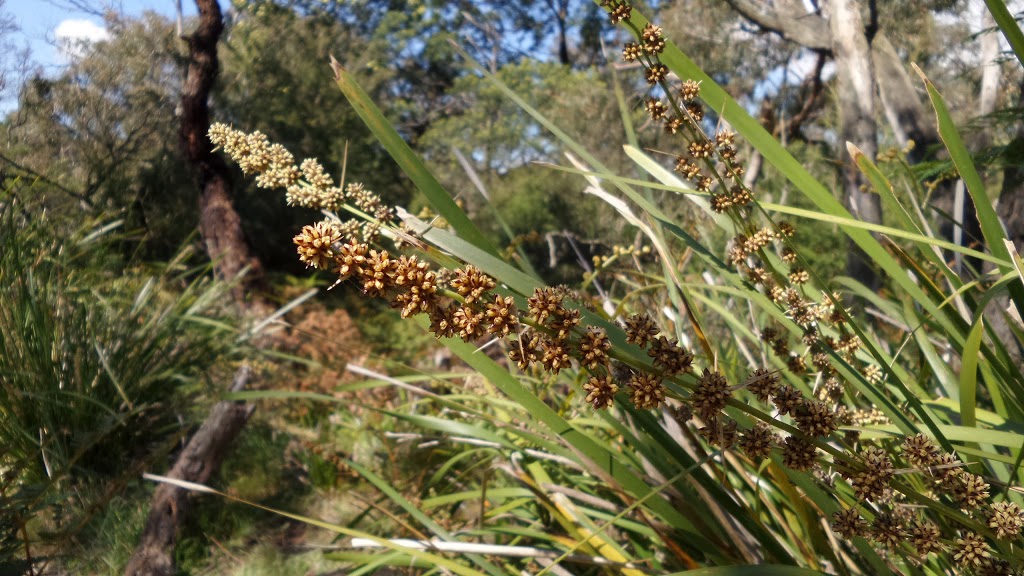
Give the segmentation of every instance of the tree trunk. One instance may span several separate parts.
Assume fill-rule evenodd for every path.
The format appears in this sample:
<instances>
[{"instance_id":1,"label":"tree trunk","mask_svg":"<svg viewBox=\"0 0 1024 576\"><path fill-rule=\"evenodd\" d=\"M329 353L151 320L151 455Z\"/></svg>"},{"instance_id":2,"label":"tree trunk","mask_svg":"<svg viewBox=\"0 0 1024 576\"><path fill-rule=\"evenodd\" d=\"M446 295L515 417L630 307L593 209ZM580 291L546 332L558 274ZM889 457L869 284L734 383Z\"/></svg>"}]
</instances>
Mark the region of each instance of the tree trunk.
<instances>
[{"instance_id":1,"label":"tree trunk","mask_svg":"<svg viewBox=\"0 0 1024 576\"><path fill-rule=\"evenodd\" d=\"M992 113L995 109L1001 75L999 38L994 17L989 10L984 10L981 26L982 30L980 38L982 69L982 75L979 98L979 115L986 115ZM991 138L990 130L982 131L985 146L989 145Z\"/></svg>"},{"instance_id":2,"label":"tree trunk","mask_svg":"<svg viewBox=\"0 0 1024 576\"><path fill-rule=\"evenodd\" d=\"M126 576L173 576L175 572L173 558L178 527L187 515L190 503L189 494L183 490L170 484L160 484L155 492L141 540L125 570ZM169 477L199 483L205 483L218 467L226 451L243 427L254 410L253 406L238 402L222 401L215 405L209 416L187 445L168 474ZM243 389L249 376L249 368L244 366L236 373L231 390L236 391Z\"/></svg>"},{"instance_id":3,"label":"tree trunk","mask_svg":"<svg viewBox=\"0 0 1024 576\"><path fill-rule=\"evenodd\" d=\"M272 308L262 295L262 268L252 252L242 230L240 217L234 208L227 165L220 156L216 155L208 138L209 122L208 97L218 72L217 43L223 30L222 16L217 0L195 0L200 14L198 29L188 38L190 61L182 97L182 117L180 144L191 166L199 192L200 230L208 253L219 277L238 281L231 294L240 311L262 316ZM187 493L172 485L160 484L150 504L150 513L139 544L125 570L126 576L172 576L175 572L173 559L178 529L188 514L190 500ZM254 409L252 405L235 402L221 402L216 405L180 455L168 475L173 478L198 483L206 482L218 468L227 450L244 426ZM249 369L243 366L236 374L231 390L241 390L249 376Z\"/></svg>"},{"instance_id":4,"label":"tree trunk","mask_svg":"<svg viewBox=\"0 0 1024 576\"><path fill-rule=\"evenodd\" d=\"M237 283L233 293L235 301L245 308L266 308L262 297L263 273L261 263L253 255L241 225L241 219L234 207L228 168L223 159L214 153L208 137L210 122L209 117L208 98L218 72L217 43L223 30L222 15L217 0L196 0L199 16L198 29L188 37L190 60L181 102L182 112L180 143L186 157L191 165L199 192L200 230L207 252L220 278L234 280L248 267L248 272Z\"/></svg>"},{"instance_id":5,"label":"tree trunk","mask_svg":"<svg viewBox=\"0 0 1024 576\"><path fill-rule=\"evenodd\" d=\"M840 141L853 143L869 158L874 159L877 152L877 127L875 119L875 80L871 53L858 0L833 0L829 22L833 45L832 51L836 67ZM881 210L880 197L868 191L868 181L853 162L847 161L842 164L844 190L847 207L854 216L863 221L873 223L881 223ZM870 261L852 242L847 262L847 271L850 276L872 288L879 287L879 279Z\"/></svg>"},{"instance_id":6,"label":"tree trunk","mask_svg":"<svg viewBox=\"0 0 1024 576\"><path fill-rule=\"evenodd\" d=\"M1010 164L1004 172L1003 186L1000 194L997 212L1006 228L1007 238L1012 241L1019 252L1024 254L1024 165L1019 162ZM1008 144L1008 153L1019 159L1024 159L1024 128L1020 128L1015 139Z\"/></svg>"},{"instance_id":7,"label":"tree trunk","mask_svg":"<svg viewBox=\"0 0 1024 576\"><path fill-rule=\"evenodd\" d=\"M1006 165L1003 175L1003 181L997 207L997 213L1005 228L1007 239L1013 243L1018 253L1024 254L1024 123L1018 121L1016 132L1013 139L1008 143L1004 152ZM1007 349L1012 362L1018 367L1024 365L1024 343L1018 340L1010 325L1014 320L1007 318L1006 311L1010 304L1009 295L1003 295L993 299L985 311L986 318L996 336ZM1024 105L1024 81L1019 87L1018 111ZM1018 308L1018 313L1024 315L1024 309Z\"/></svg>"}]
</instances>

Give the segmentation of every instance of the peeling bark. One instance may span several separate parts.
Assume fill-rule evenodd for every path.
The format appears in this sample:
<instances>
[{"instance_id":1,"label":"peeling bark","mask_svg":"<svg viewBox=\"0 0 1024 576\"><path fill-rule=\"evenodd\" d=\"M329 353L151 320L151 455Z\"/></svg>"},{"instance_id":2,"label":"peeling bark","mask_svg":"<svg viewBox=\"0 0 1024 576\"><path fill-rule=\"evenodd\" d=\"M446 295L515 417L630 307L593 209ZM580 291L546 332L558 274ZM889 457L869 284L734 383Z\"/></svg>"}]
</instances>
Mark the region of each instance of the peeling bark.
<instances>
[{"instance_id":1,"label":"peeling bark","mask_svg":"<svg viewBox=\"0 0 1024 576\"><path fill-rule=\"evenodd\" d=\"M833 46L829 24L820 14L808 13L802 0L777 0L770 9L766 3L752 0L726 0L732 9L763 29L777 34L784 38L809 49L831 51Z\"/></svg>"},{"instance_id":2,"label":"peeling bark","mask_svg":"<svg viewBox=\"0 0 1024 576\"><path fill-rule=\"evenodd\" d=\"M870 0L866 6L870 19L866 24L861 15L865 8L863 0L835 0L829 3L830 12L828 21L818 12L809 12L803 0L780 0L770 3L751 0L725 0L735 11L761 28L834 59L837 70L837 96L842 140L852 142L868 155L875 156L877 149L877 135L868 135L875 114L874 93L878 94L881 107L901 147L913 139L915 146L907 156L911 164L934 158L942 149L931 110L924 106L918 94L918 88L888 38L876 31L876 5ZM940 214L938 230L940 237L969 246L980 238L980 226L970 196L963 197L963 206L957 206L956 183L948 182L940 185L931 197L931 206ZM844 167L844 192L848 208L861 219L878 223L881 213L880 198L860 191L863 179L848 162ZM871 285L876 285L877 279L857 250L851 250L847 272ZM980 101L992 100L997 69L985 68ZM983 54L991 50L988 39L982 36ZM971 260L975 269L981 263ZM955 254L947 253L951 260Z\"/></svg>"}]
</instances>

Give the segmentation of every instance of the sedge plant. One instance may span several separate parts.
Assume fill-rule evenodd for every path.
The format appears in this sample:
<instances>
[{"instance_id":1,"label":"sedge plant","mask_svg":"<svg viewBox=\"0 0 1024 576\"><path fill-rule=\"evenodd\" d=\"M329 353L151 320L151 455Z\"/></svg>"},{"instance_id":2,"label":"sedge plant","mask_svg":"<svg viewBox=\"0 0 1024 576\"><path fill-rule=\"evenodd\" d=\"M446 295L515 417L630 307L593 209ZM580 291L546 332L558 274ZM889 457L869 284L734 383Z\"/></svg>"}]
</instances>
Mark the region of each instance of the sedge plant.
<instances>
[{"instance_id":1,"label":"sedge plant","mask_svg":"<svg viewBox=\"0 0 1024 576\"><path fill-rule=\"evenodd\" d=\"M898 226L860 223L738 104L625 0L604 0L609 19L633 35L623 48L622 60L639 63L651 91L642 104L652 123L679 138L675 161L666 167L635 145L623 147L646 180L613 173L494 76L487 77L565 146L567 164L556 168L578 174L585 192L603 200L642 235L644 248L624 248L596 262L578 287L545 286L525 267L506 259L463 213L342 66L333 63L338 87L434 208L438 218L423 221L386 204L359 183L337 183L314 158L299 161L264 136L214 124L209 137L263 187L283 189L290 205L321 210L326 218L304 228L294 239L300 261L387 303L434 335L482 377L487 384L410 403L408 412L392 414L455 444L469 444L434 475L452 477L470 456L487 458L507 479L488 492L488 480L414 504L366 467L352 466L393 501L423 540L370 539L386 552L359 556L363 572L386 563L429 562L459 544L481 540L507 548L473 549L434 566L457 573L557 572L568 561L631 574L766 563L759 573L792 573L785 566L833 574L930 573L1011 574L1024 565L1020 479L1024 378L1011 350L1022 345L1019 311L1024 305L1020 257L1006 238L938 91L922 76L950 156L978 207L984 246L968 249L936 238L912 194L900 194L875 163L850 145L850 156L897 216ZM852 279L819 277L801 252L801 222L833 223L884 273L887 290L875 293ZM744 181L744 156L755 150L815 206L815 211L764 202ZM480 518L454 531L429 515L440 505L480 500ZM958 252L984 263L984 275L965 278L946 263L942 250ZM686 202L703 214L700 231L672 219L659 204ZM985 319L1004 314L1015 337L999 337ZM731 128L708 131L708 108ZM525 560L510 551L521 543L535 546ZM419 413L442 407L447 419ZM1000 297L1011 305L1006 310L988 305ZM353 536L351 528L317 524ZM499 347L507 361L491 357Z\"/></svg>"}]
</instances>

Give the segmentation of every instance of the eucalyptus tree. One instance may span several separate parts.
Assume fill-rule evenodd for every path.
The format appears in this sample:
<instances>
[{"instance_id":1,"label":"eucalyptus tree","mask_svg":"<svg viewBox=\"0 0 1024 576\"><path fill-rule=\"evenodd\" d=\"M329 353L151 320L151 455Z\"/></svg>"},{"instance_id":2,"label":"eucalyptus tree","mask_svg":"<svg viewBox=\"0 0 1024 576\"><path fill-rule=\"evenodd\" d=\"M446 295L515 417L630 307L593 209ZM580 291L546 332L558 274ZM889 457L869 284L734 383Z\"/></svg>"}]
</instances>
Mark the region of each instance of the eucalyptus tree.
<instances>
[{"instance_id":1,"label":"eucalyptus tree","mask_svg":"<svg viewBox=\"0 0 1024 576\"><path fill-rule=\"evenodd\" d=\"M724 68L723 74L746 78L742 90L755 91L758 83L771 84L781 68L794 59L813 57L817 61L808 74L802 100L789 114L791 136L802 137L791 126L804 127L809 118L819 126L815 133L826 135L818 141L831 148L831 154L841 168L843 194L850 211L868 222L881 222L879 196L866 193L866 181L850 160L844 144L850 141L871 158L878 152L880 142L889 142L907 149L911 164L934 162L942 148L931 111L921 101L920 82L910 70L909 62L916 62L930 75L957 81L964 98L960 108L968 117L992 111L979 103L991 102L995 85L990 75L972 89L971 72L964 65L963 46L976 41L964 27L964 20L970 16L968 1L934 0L927 2L877 2L865 0L831 0L826 2L727 0L732 16L724 14L725 7L692 0L680 0L667 9L668 14L714 13L711 26L691 26L691 37L707 36L705 43L717 43L722 51L716 58L728 61L733 46L722 46L723 38L741 38L740 45L763 47L731 59L735 68ZM949 239L957 238L966 244L979 237L977 220L968 196L963 207L955 207L953 182L944 182L937 187L929 202L938 216L940 231ZM855 251L849 252L848 272L869 284L877 280ZM831 93L832 111L821 107ZM988 62L993 56L990 48L981 51ZM981 35L982 43L991 42L991 36Z\"/></svg>"}]
</instances>

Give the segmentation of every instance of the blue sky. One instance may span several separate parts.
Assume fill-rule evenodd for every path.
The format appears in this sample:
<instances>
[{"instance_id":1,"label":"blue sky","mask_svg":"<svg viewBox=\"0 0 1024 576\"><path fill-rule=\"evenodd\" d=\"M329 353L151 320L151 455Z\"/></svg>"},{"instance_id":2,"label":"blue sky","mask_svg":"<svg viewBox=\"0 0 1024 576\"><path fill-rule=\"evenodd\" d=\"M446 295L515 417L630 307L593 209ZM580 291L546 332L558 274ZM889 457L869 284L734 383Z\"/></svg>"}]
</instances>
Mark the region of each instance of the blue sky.
<instances>
[{"instance_id":1,"label":"blue sky","mask_svg":"<svg viewBox=\"0 0 1024 576\"><path fill-rule=\"evenodd\" d=\"M105 36L104 22L102 18L89 13L73 9L60 0L6 0L2 6L2 15L12 17L18 31L13 39L19 46L30 47L32 61L48 75L56 75L66 63L67 57L59 47L62 42L100 39ZM175 0L78 0L78 3L95 6L98 12L108 7L133 17L150 10L172 17L176 14ZM17 106L16 92L5 93L0 103L0 118ZM186 17L196 15L194 0L182 0L182 7Z\"/></svg>"},{"instance_id":2,"label":"blue sky","mask_svg":"<svg viewBox=\"0 0 1024 576\"><path fill-rule=\"evenodd\" d=\"M20 30L18 37L21 43L27 43L31 50L33 60L49 72L59 68L65 62L55 44L57 38L94 38L102 36L104 23L102 19L87 13L70 9L61 0L5 0L3 10L13 17ZM129 15L137 15L147 10L152 10L170 16L175 14L175 0L83 0L79 0L99 8L110 7ZM196 11L194 0L181 0L186 16L194 15Z\"/></svg>"}]
</instances>

